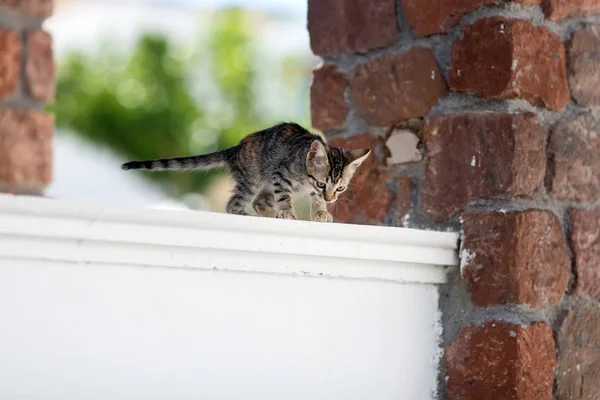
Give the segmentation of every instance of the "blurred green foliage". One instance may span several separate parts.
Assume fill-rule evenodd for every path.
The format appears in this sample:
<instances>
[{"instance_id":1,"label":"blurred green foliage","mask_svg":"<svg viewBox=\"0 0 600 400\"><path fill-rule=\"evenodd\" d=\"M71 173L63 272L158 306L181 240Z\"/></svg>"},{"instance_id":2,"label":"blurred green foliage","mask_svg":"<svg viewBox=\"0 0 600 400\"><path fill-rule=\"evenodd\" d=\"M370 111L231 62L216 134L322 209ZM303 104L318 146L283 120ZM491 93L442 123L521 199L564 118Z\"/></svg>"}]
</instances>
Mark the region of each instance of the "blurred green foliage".
<instances>
[{"instance_id":1,"label":"blurred green foliage","mask_svg":"<svg viewBox=\"0 0 600 400\"><path fill-rule=\"evenodd\" d=\"M276 64L262 65L257 46L256 30L252 25L252 17L242 10L233 8L218 12L211 20L207 35L191 48L173 42L161 35L147 34L140 38L133 51L126 54L115 53L110 47L104 47L96 54L72 53L59 64L56 101L50 110L56 113L57 126L99 145L108 147L125 159L130 160L178 157L209 152L234 145L247 134L284 120L297 122L309 127L308 95L297 96L299 89L308 85L310 67L308 59L291 56L279 59ZM152 172L143 174L175 197L190 192L202 192L215 173L181 172ZM262 99L260 72L263 67L268 67L267 80L278 80L284 93L274 99ZM275 101L284 112L280 115L265 115L261 106L266 100Z\"/></svg>"}]
</instances>

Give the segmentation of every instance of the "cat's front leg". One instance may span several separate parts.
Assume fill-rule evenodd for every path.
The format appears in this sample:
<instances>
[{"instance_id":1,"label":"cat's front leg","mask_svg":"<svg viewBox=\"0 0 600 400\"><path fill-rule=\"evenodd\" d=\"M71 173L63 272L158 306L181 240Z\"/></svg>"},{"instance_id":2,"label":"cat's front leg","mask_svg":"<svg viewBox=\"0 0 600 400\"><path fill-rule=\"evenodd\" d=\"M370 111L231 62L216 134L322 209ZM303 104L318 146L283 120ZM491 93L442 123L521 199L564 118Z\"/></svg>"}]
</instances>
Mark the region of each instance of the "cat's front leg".
<instances>
[{"instance_id":1,"label":"cat's front leg","mask_svg":"<svg viewBox=\"0 0 600 400\"><path fill-rule=\"evenodd\" d=\"M322 198L317 196L315 193L311 193L311 220L317 222L333 222L333 216L327 211L326 202Z\"/></svg>"},{"instance_id":2,"label":"cat's front leg","mask_svg":"<svg viewBox=\"0 0 600 400\"><path fill-rule=\"evenodd\" d=\"M277 216L277 213L275 207L275 200L273 190L270 186L263 188L253 202L253 207L257 214L257 215L265 217L273 218Z\"/></svg>"},{"instance_id":3,"label":"cat's front leg","mask_svg":"<svg viewBox=\"0 0 600 400\"><path fill-rule=\"evenodd\" d=\"M297 218L293 208L291 193L292 195L292 182L280 172L274 172L272 182L275 202L275 206L277 210L276 214L276 218L287 219L297 219Z\"/></svg>"}]
</instances>

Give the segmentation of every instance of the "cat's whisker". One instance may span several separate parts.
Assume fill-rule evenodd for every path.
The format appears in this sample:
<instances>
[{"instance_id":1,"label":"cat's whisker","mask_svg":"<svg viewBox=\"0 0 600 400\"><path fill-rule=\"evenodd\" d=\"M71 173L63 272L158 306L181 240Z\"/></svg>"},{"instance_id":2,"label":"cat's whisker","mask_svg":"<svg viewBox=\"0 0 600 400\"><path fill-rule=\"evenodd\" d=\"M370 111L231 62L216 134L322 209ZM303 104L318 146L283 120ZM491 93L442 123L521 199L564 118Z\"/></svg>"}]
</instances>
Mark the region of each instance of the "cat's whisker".
<instances>
[{"instance_id":1,"label":"cat's whisker","mask_svg":"<svg viewBox=\"0 0 600 400\"><path fill-rule=\"evenodd\" d=\"M351 211L350 210L347 203L346 202L347 199L338 199L338 202L345 207L347 211Z\"/></svg>"},{"instance_id":2,"label":"cat's whisker","mask_svg":"<svg viewBox=\"0 0 600 400\"><path fill-rule=\"evenodd\" d=\"M310 204L310 198L308 198L304 200L301 205L302 206L301 213L304 213L306 209L306 206Z\"/></svg>"},{"instance_id":3,"label":"cat's whisker","mask_svg":"<svg viewBox=\"0 0 600 400\"><path fill-rule=\"evenodd\" d=\"M349 208L346 203L342 202L340 202L340 205L345 207L348 212L349 210Z\"/></svg>"},{"instance_id":4,"label":"cat's whisker","mask_svg":"<svg viewBox=\"0 0 600 400\"><path fill-rule=\"evenodd\" d=\"M337 213L339 209L339 205L336 203L338 202L334 203L333 204L333 213Z\"/></svg>"},{"instance_id":5,"label":"cat's whisker","mask_svg":"<svg viewBox=\"0 0 600 400\"><path fill-rule=\"evenodd\" d=\"M357 206L357 203L354 201L348 198L344 198L344 201L351 204L351 205L356 206Z\"/></svg>"}]
</instances>

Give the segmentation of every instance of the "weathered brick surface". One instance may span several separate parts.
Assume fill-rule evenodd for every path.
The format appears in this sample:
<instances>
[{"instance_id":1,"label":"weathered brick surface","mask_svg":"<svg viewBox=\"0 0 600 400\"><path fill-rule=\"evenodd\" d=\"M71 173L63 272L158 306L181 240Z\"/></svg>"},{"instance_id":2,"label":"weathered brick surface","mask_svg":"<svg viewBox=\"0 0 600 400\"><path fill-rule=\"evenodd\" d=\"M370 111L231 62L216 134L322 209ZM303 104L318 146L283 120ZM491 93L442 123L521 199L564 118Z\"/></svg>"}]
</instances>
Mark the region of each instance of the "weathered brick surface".
<instances>
[{"instance_id":1,"label":"weathered brick surface","mask_svg":"<svg viewBox=\"0 0 600 400\"><path fill-rule=\"evenodd\" d=\"M13 9L21 13L32 16L38 18L47 18L52 14L53 10L53 0L0 0L0 6L5 6L9 8Z\"/></svg>"},{"instance_id":2,"label":"weathered brick surface","mask_svg":"<svg viewBox=\"0 0 600 400\"><path fill-rule=\"evenodd\" d=\"M25 69L26 86L30 95L35 98L42 101L49 101L54 97L55 83L55 68L52 49L52 38L48 33L41 30L27 32L27 44L28 48Z\"/></svg>"},{"instance_id":3,"label":"weathered brick surface","mask_svg":"<svg viewBox=\"0 0 600 400\"><path fill-rule=\"evenodd\" d=\"M310 43L313 52L318 55L333 55L338 54L361 53L374 49L392 45L396 40L399 31L396 16L396 0L371 0L367 1L345 0L308 0L308 28L310 35Z\"/></svg>"},{"instance_id":4,"label":"weathered brick surface","mask_svg":"<svg viewBox=\"0 0 600 400\"><path fill-rule=\"evenodd\" d=\"M555 21L559 21L566 18L588 14L595 14L600 13L600 0L543 0L543 9L547 17L548 18Z\"/></svg>"},{"instance_id":5,"label":"weathered brick surface","mask_svg":"<svg viewBox=\"0 0 600 400\"><path fill-rule=\"evenodd\" d=\"M481 7L506 2L505 0L403 0L401 3L403 12L414 34L418 36L424 36L443 33L456 26L464 15L475 11ZM512 2L527 6L541 3L542 0L516 0Z\"/></svg>"},{"instance_id":6,"label":"weathered brick surface","mask_svg":"<svg viewBox=\"0 0 600 400\"><path fill-rule=\"evenodd\" d=\"M547 177L547 186L551 197L562 200L591 203L600 202L600 123L591 115L586 114L575 117L568 117L562 120L553 128L549 143L549 165Z\"/></svg>"},{"instance_id":7,"label":"weathered brick surface","mask_svg":"<svg viewBox=\"0 0 600 400\"><path fill-rule=\"evenodd\" d=\"M478 19L474 24L464 26L462 35L453 44L449 84L453 89L472 93L478 96L494 99L523 99L536 106L544 106L554 110L564 110L569 100L569 91L567 80L565 62L565 50L560 38L543 27L535 27L529 21L494 17Z\"/></svg>"},{"instance_id":8,"label":"weathered brick surface","mask_svg":"<svg viewBox=\"0 0 600 400\"><path fill-rule=\"evenodd\" d=\"M340 72L331 64L315 70L311 93L313 126L323 130L355 129L355 115L372 127L384 128L412 118L424 122L417 135L401 141L399 135L388 137L389 150L380 138L369 134L333 139L330 143L351 148L371 147L375 152L360 170L338 205L332 206L335 222L405 226L407 216L420 217L407 223L412 227L423 221L452 224L461 217L463 232L460 275L470 299L453 298L451 309L469 323L495 317L524 323L489 320L478 326L466 326L444 352L448 398L452 400L577 399L600 399L600 228L600 145L595 110L585 114L580 110L600 107L600 30L594 26L594 19L557 24L521 17L540 9L521 10L520 6L543 5L543 10L553 21L600 11L600 0L405 0L399 1L309 0L309 27L313 51L346 72ZM496 112L483 100L522 100L552 112L511 114ZM553 210L524 209L529 201L544 207L581 202L581 208L599 207L595 210L569 210L568 217L558 217ZM560 359L557 370L553 332L546 323L532 322L552 315ZM450 65L441 65L442 76L429 44L439 56L451 49ZM396 25L395 6L401 9L410 27ZM460 307L467 304L490 309L490 313L471 313ZM450 33L449 41L412 37ZM449 88L474 95L447 98ZM417 141L422 159L400 150L414 148ZM499 201L518 211L491 210ZM459 320L452 320L445 331L453 336ZM575 28L575 34L563 45L564 34ZM483 109L487 112L460 114L459 110ZM562 323L564 307L573 307ZM421 209L411 214L411 201ZM414 161L411 167L395 164ZM550 138L543 126L551 127ZM458 27L460 20L471 22ZM577 106L569 106L572 97Z\"/></svg>"},{"instance_id":9,"label":"weathered brick surface","mask_svg":"<svg viewBox=\"0 0 600 400\"><path fill-rule=\"evenodd\" d=\"M582 301L576 304L569 312L563 322L557 334L557 342L558 354L556 380L556 396L558 400L593 400L600 399L600 305Z\"/></svg>"},{"instance_id":10,"label":"weathered brick surface","mask_svg":"<svg viewBox=\"0 0 600 400\"><path fill-rule=\"evenodd\" d=\"M595 26L591 26L582 29L574 33L569 43L568 50L568 63L569 82L571 94L577 103L586 107L600 107L600 62L599 58L600 50L600 30Z\"/></svg>"},{"instance_id":11,"label":"weathered brick surface","mask_svg":"<svg viewBox=\"0 0 600 400\"><path fill-rule=\"evenodd\" d=\"M576 279L574 293L578 295L591 295L600 301L600 209L593 210L571 209L569 213L572 222L572 226L570 234L572 247L574 255Z\"/></svg>"},{"instance_id":12,"label":"weathered brick surface","mask_svg":"<svg viewBox=\"0 0 600 400\"><path fill-rule=\"evenodd\" d=\"M437 0L405 0L401 2L403 12L414 34L420 36L444 33L458 24L462 16L473 11L477 10L480 6L497 3L499 0L445 0L441 1Z\"/></svg>"},{"instance_id":13,"label":"weathered brick surface","mask_svg":"<svg viewBox=\"0 0 600 400\"><path fill-rule=\"evenodd\" d=\"M52 117L39 111L28 111L9 109L0 109L0 183L4 187L14 188L18 192L20 187L27 188L26 192L32 188L41 189L50 183L52 170L52 141L54 121Z\"/></svg>"},{"instance_id":14,"label":"weathered brick surface","mask_svg":"<svg viewBox=\"0 0 600 400\"><path fill-rule=\"evenodd\" d=\"M439 222L453 216L471 201L478 199L488 199L503 195L526 196L535 194L543 185L546 161L545 150L546 132L540 125L536 116L532 114L474 113L470 114L433 116L424 126L422 136L427 152L427 163L421 191L421 208Z\"/></svg>"},{"instance_id":15,"label":"weathered brick surface","mask_svg":"<svg viewBox=\"0 0 600 400\"><path fill-rule=\"evenodd\" d=\"M325 130L329 130L341 127L347 117L349 110L345 100L345 92L347 85L347 81L346 76L333 65L323 65L313 70L313 79L310 90L312 124L316 129Z\"/></svg>"},{"instance_id":16,"label":"weathered brick surface","mask_svg":"<svg viewBox=\"0 0 600 400\"><path fill-rule=\"evenodd\" d=\"M388 172L377 155L383 145L383 139L366 133L346 138L339 137L328 141L333 146L340 146L348 149L371 148L373 152L357 171L348 189L339 197L338 202L329 208L334 216L334 221L338 222L373 225L383 222L394 204L394 194L388 185L387 180Z\"/></svg>"},{"instance_id":17,"label":"weathered brick surface","mask_svg":"<svg viewBox=\"0 0 600 400\"><path fill-rule=\"evenodd\" d=\"M20 70L21 47L19 35L15 32L6 29L0 28L0 97L10 97L16 89L18 85Z\"/></svg>"},{"instance_id":18,"label":"weathered brick surface","mask_svg":"<svg viewBox=\"0 0 600 400\"><path fill-rule=\"evenodd\" d=\"M551 306L558 303L567 289L571 274L571 263L560 223L557 217L549 211L530 210L522 212L488 212L480 211L464 213L462 226L464 233L461 256L462 260L461 271L474 303L480 306L515 304L528 305L532 307Z\"/></svg>"},{"instance_id":19,"label":"weathered brick surface","mask_svg":"<svg viewBox=\"0 0 600 400\"><path fill-rule=\"evenodd\" d=\"M450 400L506 400L523 399L552 400L554 367L556 363L555 346L551 328L546 323L535 323L529 326L517 325L501 321L489 321L479 327L468 326L462 330L457 338L446 348L444 358L446 368L448 396Z\"/></svg>"},{"instance_id":20,"label":"weathered brick surface","mask_svg":"<svg viewBox=\"0 0 600 400\"><path fill-rule=\"evenodd\" d=\"M356 67L350 85L352 98L358 115L364 119L373 126L387 126L404 119L424 116L439 98L447 95L447 88L431 50L423 47L413 47L407 52L400 54L386 54L378 57Z\"/></svg>"}]
</instances>

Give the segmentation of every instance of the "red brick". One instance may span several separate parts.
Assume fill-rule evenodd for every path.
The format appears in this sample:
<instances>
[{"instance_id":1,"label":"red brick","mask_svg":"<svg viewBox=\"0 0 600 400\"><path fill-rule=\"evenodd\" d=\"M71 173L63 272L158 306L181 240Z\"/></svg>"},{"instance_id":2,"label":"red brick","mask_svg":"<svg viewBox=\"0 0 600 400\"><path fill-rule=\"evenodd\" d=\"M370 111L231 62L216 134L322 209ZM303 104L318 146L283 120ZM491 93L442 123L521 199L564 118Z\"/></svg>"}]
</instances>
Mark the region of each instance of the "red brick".
<instances>
[{"instance_id":1,"label":"red brick","mask_svg":"<svg viewBox=\"0 0 600 400\"><path fill-rule=\"evenodd\" d=\"M383 145L383 139L366 133L346 138L340 137L332 139L328 142L333 146L338 146L348 149L371 148L373 153L365 161L357 171L348 188L331 207L330 211L334 214L334 222L352 223L356 224L373 225L382 223L387 216L394 204L394 195L387 183L388 170L377 157Z\"/></svg>"},{"instance_id":2,"label":"red brick","mask_svg":"<svg viewBox=\"0 0 600 400\"><path fill-rule=\"evenodd\" d=\"M404 14L415 35L422 36L444 33L458 24L463 16L476 10L483 6L496 4L506 2L505 0L403 0L401 3ZM542 0L516 0L512 2L527 6L535 4L540 4Z\"/></svg>"},{"instance_id":3,"label":"red brick","mask_svg":"<svg viewBox=\"0 0 600 400\"><path fill-rule=\"evenodd\" d=\"M569 63L569 82L574 100L581 106L592 108L600 106L600 61L592 57L582 57Z\"/></svg>"},{"instance_id":4,"label":"red brick","mask_svg":"<svg viewBox=\"0 0 600 400\"><path fill-rule=\"evenodd\" d=\"M584 114L576 117L568 117L560 121L553 129L549 143L549 163L547 177L547 187L551 197L561 200L580 202L593 203L600 201L600 123L591 115Z\"/></svg>"},{"instance_id":5,"label":"red brick","mask_svg":"<svg viewBox=\"0 0 600 400\"><path fill-rule=\"evenodd\" d=\"M422 136L427 152L427 163L421 191L421 207L437 221L442 221L455 215L471 201L479 199L490 199L501 195L520 196L532 196L543 186L546 161L545 152L546 133L540 125L536 116L532 114L474 113L470 114L433 116L424 126Z\"/></svg>"},{"instance_id":6,"label":"red brick","mask_svg":"<svg viewBox=\"0 0 600 400\"><path fill-rule=\"evenodd\" d=\"M9 97L16 89L18 85L20 69L21 47L19 35L17 33L10 30L0 28L0 97Z\"/></svg>"},{"instance_id":7,"label":"red brick","mask_svg":"<svg viewBox=\"0 0 600 400\"><path fill-rule=\"evenodd\" d=\"M32 16L38 18L46 18L52 15L53 9L53 0L0 0L0 6L5 6L13 9L21 13Z\"/></svg>"},{"instance_id":8,"label":"red brick","mask_svg":"<svg viewBox=\"0 0 600 400\"><path fill-rule=\"evenodd\" d=\"M543 0L543 8L544 12L548 18L555 21L559 21L566 18L588 14L595 14L600 13L600 0Z\"/></svg>"},{"instance_id":9,"label":"red brick","mask_svg":"<svg viewBox=\"0 0 600 400\"><path fill-rule=\"evenodd\" d=\"M310 42L313 53L320 55L328 55L358 53L363 53L378 48L390 46L395 42L399 32L396 17L396 0L371 0L367 1L345 0L308 0L308 29L310 36Z\"/></svg>"},{"instance_id":10,"label":"red brick","mask_svg":"<svg viewBox=\"0 0 600 400\"><path fill-rule=\"evenodd\" d=\"M578 30L574 33L569 41L568 52L570 57L577 58L592 52L597 51L600 47L600 39L598 29L596 26L593 25L587 26Z\"/></svg>"},{"instance_id":11,"label":"red brick","mask_svg":"<svg viewBox=\"0 0 600 400\"><path fill-rule=\"evenodd\" d=\"M40 190L50 183L52 171L52 141L54 122L52 117L39 111L29 111L9 109L0 109L0 184L4 187L16 192L29 192L33 189Z\"/></svg>"},{"instance_id":12,"label":"red brick","mask_svg":"<svg viewBox=\"0 0 600 400\"><path fill-rule=\"evenodd\" d=\"M558 332L557 339L558 354L556 380L556 399L561 400L593 400L600 399L600 305L589 302L580 301L569 311Z\"/></svg>"},{"instance_id":13,"label":"red brick","mask_svg":"<svg viewBox=\"0 0 600 400\"><path fill-rule=\"evenodd\" d=\"M569 62L568 69L571 94L577 103L585 107L600 107L600 62L598 59L598 53L600 50L600 32L596 26L592 26L580 30L575 33L569 43L568 50L568 58Z\"/></svg>"},{"instance_id":14,"label":"red brick","mask_svg":"<svg viewBox=\"0 0 600 400\"><path fill-rule=\"evenodd\" d=\"M310 90L312 126L317 129L324 130L328 130L340 128L344 122L349 112L345 99L345 92L347 85L347 81L346 76L333 65L323 65L313 70L313 79Z\"/></svg>"},{"instance_id":15,"label":"red brick","mask_svg":"<svg viewBox=\"0 0 600 400\"><path fill-rule=\"evenodd\" d=\"M569 90L566 76L565 57L565 50L560 38L543 27L535 27L528 21L495 17L478 19L474 24L465 26L461 36L455 42L452 49L452 58L449 82L453 89L492 99L523 99L535 106L544 106L554 110L564 110L569 100Z\"/></svg>"},{"instance_id":16,"label":"red brick","mask_svg":"<svg viewBox=\"0 0 600 400\"><path fill-rule=\"evenodd\" d=\"M515 304L527 305L532 307L551 306L558 303L567 289L571 274L571 263L560 223L557 217L550 212L538 210L531 210L520 212L468 212L462 215L464 236L461 253L461 271L474 303L480 306Z\"/></svg>"},{"instance_id":17,"label":"red brick","mask_svg":"<svg viewBox=\"0 0 600 400\"><path fill-rule=\"evenodd\" d=\"M463 15L474 11L483 5L494 4L499 0L445 0L441 1L437 0L405 0L401 2L404 14L415 35L420 36L444 33L458 24Z\"/></svg>"},{"instance_id":18,"label":"red brick","mask_svg":"<svg viewBox=\"0 0 600 400\"><path fill-rule=\"evenodd\" d=\"M431 50L423 47L415 47L404 53L400 54L385 54L357 66L350 84L352 98L358 115L373 126L387 126L401 120L423 116L438 102L438 98L448 95L448 90Z\"/></svg>"},{"instance_id":19,"label":"red brick","mask_svg":"<svg viewBox=\"0 0 600 400\"><path fill-rule=\"evenodd\" d=\"M27 32L27 57L25 65L25 70L26 86L30 95L39 100L44 101L49 101L54 97L55 85L55 68L52 49L52 37L47 33L41 30Z\"/></svg>"},{"instance_id":20,"label":"red brick","mask_svg":"<svg viewBox=\"0 0 600 400\"><path fill-rule=\"evenodd\" d=\"M554 367L556 363L555 346L551 329L547 324L539 322L529 326L517 325L502 321L489 321L479 327L468 326L462 330L457 338L446 348L444 358L446 370L448 396L450 400L509 400L522 399L551 400L554 374Z\"/></svg>"},{"instance_id":21,"label":"red brick","mask_svg":"<svg viewBox=\"0 0 600 400\"><path fill-rule=\"evenodd\" d=\"M590 295L595 297L600 301L600 209L594 210L571 209L569 213L572 222L572 226L570 234L574 257L576 280L574 288L575 295Z\"/></svg>"}]
</instances>

